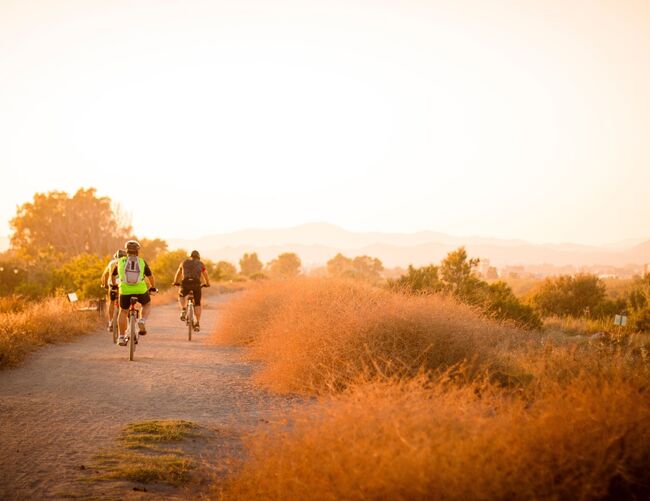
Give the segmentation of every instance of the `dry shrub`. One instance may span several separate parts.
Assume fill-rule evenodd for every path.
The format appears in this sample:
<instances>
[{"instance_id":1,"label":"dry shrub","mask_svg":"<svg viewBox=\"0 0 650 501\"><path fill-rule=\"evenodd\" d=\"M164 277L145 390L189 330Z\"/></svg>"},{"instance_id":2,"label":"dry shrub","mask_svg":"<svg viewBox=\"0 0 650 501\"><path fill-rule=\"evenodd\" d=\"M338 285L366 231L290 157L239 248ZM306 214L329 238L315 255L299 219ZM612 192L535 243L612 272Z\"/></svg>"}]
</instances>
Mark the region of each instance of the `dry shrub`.
<instances>
[{"instance_id":1,"label":"dry shrub","mask_svg":"<svg viewBox=\"0 0 650 501\"><path fill-rule=\"evenodd\" d=\"M47 343L54 343L69 340L76 336L93 330L97 325L99 317L96 313L75 311L74 307L66 300L60 299L50 299L40 302L21 302L16 311L0 313L0 368L16 365L23 360L28 353Z\"/></svg>"},{"instance_id":2,"label":"dry shrub","mask_svg":"<svg viewBox=\"0 0 650 501\"><path fill-rule=\"evenodd\" d=\"M529 338L532 334L486 320L469 307L458 303L449 298L434 296L408 296L353 281L324 279L296 279L283 281L269 281L251 288L226 305L213 337L219 343L248 345L250 358L265 362L257 379L273 390L320 393L340 390L360 376L371 377L413 376L419 372L444 369L464 361L472 374L484 368L503 371L510 363L503 347Z\"/></svg>"},{"instance_id":3,"label":"dry shrub","mask_svg":"<svg viewBox=\"0 0 650 501\"><path fill-rule=\"evenodd\" d=\"M12 295L0 297L0 314L5 313L22 311L27 303L27 302L22 299L19 296Z\"/></svg>"},{"instance_id":4,"label":"dry shrub","mask_svg":"<svg viewBox=\"0 0 650 501\"><path fill-rule=\"evenodd\" d=\"M368 382L294 412L288 424L280 422L249 437L250 458L219 494L226 499L334 500L339 499L555 499L646 498L650 495L650 396L647 367L629 368L621 358L608 365L594 360L587 370L578 371L569 379L556 380L548 375L537 384L534 394L507 391L475 380L463 385L444 377L433 381L422 376L413 379L389 382Z\"/></svg>"},{"instance_id":5,"label":"dry shrub","mask_svg":"<svg viewBox=\"0 0 650 501\"><path fill-rule=\"evenodd\" d=\"M582 335L591 335L600 332L606 333L615 331L616 327L613 324L613 319L608 317L603 319L594 319L583 317L564 317L552 316L544 319L544 327L549 330L561 332L565 334Z\"/></svg>"}]
</instances>

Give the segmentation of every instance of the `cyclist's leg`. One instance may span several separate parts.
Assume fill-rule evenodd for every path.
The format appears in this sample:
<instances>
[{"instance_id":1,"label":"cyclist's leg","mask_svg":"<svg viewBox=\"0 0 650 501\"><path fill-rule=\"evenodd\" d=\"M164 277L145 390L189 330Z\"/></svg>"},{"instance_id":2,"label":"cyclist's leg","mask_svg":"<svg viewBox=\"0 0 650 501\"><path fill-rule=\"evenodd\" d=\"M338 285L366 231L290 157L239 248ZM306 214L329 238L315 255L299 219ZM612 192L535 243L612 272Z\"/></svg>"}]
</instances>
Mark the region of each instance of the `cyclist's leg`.
<instances>
[{"instance_id":1,"label":"cyclist's leg","mask_svg":"<svg viewBox=\"0 0 650 501\"><path fill-rule=\"evenodd\" d=\"M151 309L151 304L150 302L145 305L142 306L142 319L146 321L150 313Z\"/></svg>"},{"instance_id":2,"label":"cyclist's leg","mask_svg":"<svg viewBox=\"0 0 650 501\"><path fill-rule=\"evenodd\" d=\"M196 319L196 323L200 323L201 311L202 311L201 304L202 290L200 284L198 287L194 287L194 303L195 305L194 310Z\"/></svg>"},{"instance_id":3,"label":"cyclist's leg","mask_svg":"<svg viewBox=\"0 0 650 501\"><path fill-rule=\"evenodd\" d=\"M120 295L119 298L120 307L119 322L119 330L120 336L125 335L127 329L128 311L130 304L130 295Z\"/></svg>"},{"instance_id":4,"label":"cyclist's leg","mask_svg":"<svg viewBox=\"0 0 650 501\"><path fill-rule=\"evenodd\" d=\"M183 291L182 285L179 291L178 302L181 309L181 310L185 310L187 306L187 294L184 294L184 289Z\"/></svg>"},{"instance_id":5,"label":"cyclist's leg","mask_svg":"<svg viewBox=\"0 0 650 501\"><path fill-rule=\"evenodd\" d=\"M108 323L111 324L113 318L114 310L114 298L112 292L113 292L109 286L106 299L108 304L108 308L106 309L107 319Z\"/></svg>"},{"instance_id":6,"label":"cyclist's leg","mask_svg":"<svg viewBox=\"0 0 650 501\"><path fill-rule=\"evenodd\" d=\"M151 301L149 293L147 293L138 295L138 301L141 306L140 318L138 319L139 333L144 336L147 332L145 322L149 315L151 306Z\"/></svg>"}]
</instances>

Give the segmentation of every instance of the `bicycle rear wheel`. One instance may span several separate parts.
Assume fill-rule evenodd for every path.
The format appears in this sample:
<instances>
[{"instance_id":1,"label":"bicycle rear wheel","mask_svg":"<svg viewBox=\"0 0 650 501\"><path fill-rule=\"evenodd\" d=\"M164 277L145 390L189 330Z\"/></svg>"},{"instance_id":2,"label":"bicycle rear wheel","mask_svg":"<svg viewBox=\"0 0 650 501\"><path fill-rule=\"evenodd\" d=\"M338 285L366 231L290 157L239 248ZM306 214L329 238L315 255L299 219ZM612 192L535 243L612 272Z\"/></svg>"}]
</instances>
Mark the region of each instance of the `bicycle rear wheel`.
<instances>
[{"instance_id":1,"label":"bicycle rear wheel","mask_svg":"<svg viewBox=\"0 0 650 501\"><path fill-rule=\"evenodd\" d=\"M134 358L135 347L137 339L137 323L135 314L131 313L129 317L129 359L131 362Z\"/></svg>"}]
</instances>

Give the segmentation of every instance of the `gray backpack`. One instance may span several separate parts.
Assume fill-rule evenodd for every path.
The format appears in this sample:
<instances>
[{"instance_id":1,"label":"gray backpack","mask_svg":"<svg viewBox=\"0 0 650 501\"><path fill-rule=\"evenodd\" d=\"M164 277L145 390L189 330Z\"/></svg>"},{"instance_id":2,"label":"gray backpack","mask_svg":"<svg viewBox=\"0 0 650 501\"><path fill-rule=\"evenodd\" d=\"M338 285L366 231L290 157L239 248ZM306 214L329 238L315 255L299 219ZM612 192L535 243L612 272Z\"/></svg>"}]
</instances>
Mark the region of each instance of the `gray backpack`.
<instances>
[{"instance_id":1,"label":"gray backpack","mask_svg":"<svg viewBox=\"0 0 650 501\"><path fill-rule=\"evenodd\" d=\"M126 259L125 268L125 283L130 285L134 285L140 283L140 278L141 274L140 263L138 256L129 255Z\"/></svg>"}]
</instances>

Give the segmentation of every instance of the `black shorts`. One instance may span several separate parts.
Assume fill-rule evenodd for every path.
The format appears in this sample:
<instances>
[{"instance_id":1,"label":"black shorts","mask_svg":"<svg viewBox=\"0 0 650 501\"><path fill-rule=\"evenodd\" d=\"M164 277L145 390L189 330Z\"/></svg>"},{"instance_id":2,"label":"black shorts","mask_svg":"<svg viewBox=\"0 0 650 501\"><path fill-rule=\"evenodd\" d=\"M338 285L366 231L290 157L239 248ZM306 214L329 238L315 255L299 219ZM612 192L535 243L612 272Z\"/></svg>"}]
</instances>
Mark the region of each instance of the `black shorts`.
<instances>
[{"instance_id":1,"label":"black shorts","mask_svg":"<svg viewBox=\"0 0 650 501\"><path fill-rule=\"evenodd\" d=\"M194 297L194 302L195 306L201 306L201 296L202 290L200 281L192 280L183 280L179 292L179 297L184 297L189 295L190 291L193 291Z\"/></svg>"},{"instance_id":2,"label":"black shorts","mask_svg":"<svg viewBox=\"0 0 650 501\"><path fill-rule=\"evenodd\" d=\"M108 296L110 301L113 302L117 299L118 295L119 295L118 288L115 288L109 287L108 292Z\"/></svg>"},{"instance_id":3,"label":"black shorts","mask_svg":"<svg viewBox=\"0 0 650 501\"><path fill-rule=\"evenodd\" d=\"M127 311L130 307L130 298L133 297L137 298L139 303L144 306L151 301L151 299L148 291L143 294L132 294L120 295L120 308Z\"/></svg>"}]
</instances>

